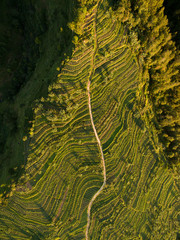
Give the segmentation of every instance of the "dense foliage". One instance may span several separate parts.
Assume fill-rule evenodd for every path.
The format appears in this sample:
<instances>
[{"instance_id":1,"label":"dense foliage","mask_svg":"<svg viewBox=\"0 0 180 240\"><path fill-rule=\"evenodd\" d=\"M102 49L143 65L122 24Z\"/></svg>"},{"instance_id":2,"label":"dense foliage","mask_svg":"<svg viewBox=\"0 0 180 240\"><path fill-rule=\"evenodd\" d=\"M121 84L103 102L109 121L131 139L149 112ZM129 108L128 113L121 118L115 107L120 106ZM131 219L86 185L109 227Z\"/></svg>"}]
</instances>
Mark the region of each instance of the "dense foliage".
<instances>
[{"instance_id":1,"label":"dense foliage","mask_svg":"<svg viewBox=\"0 0 180 240\"><path fill-rule=\"evenodd\" d=\"M150 121L155 127L160 140L163 144L161 148L166 152L169 162L173 162L178 160L180 148L180 110L179 106L180 100L180 81L179 74L180 65L179 52L176 47L169 29L167 16L164 13L163 0L159 1L154 0L152 1L146 1L138 0L134 1L126 0L121 1L115 1L114 8L119 17L126 25L130 35L134 34L132 42L134 45L134 52L139 56L139 60L143 70L143 77L144 85L142 89L144 96L141 100L143 113L151 111L148 115ZM141 62L143 57L143 63Z\"/></svg>"},{"instance_id":2,"label":"dense foliage","mask_svg":"<svg viewBox=\"0 0 180 240\"><path fill-rule=\"evenodd\" d=\"M73 10L76 6L76 1L60 1L54 0L49 3L49 1L36 1L32 0L24 1L2 0L0 3L0 194L10 190L12 182L17 182L23 171L24 166L26 163L27 148L28 144L23 142L24 136L28 136L32 124L34 100L39 99L47 94L49 84L53 82L57 76L57 67L68 55L71 56L73 46L72 43L72 33L66 24L74 19Z\"/></svg>"},{"instance_id":3,"label":"dense foliage","mask_svg":"<svg viewBox=\"0 0 180 240\"><path fill-rule=\"evenodd\" d=\"M87 208L101 188L101 192L92 204L88 237L93 240L104 239L124 239L178 240L180 225L178 212L179 206L179 177L177 171L177 167L173 164L173 171L161 165L160 158L165 159L163 154L157 151L158 146L154 146L151 140L151 132L143 117L149 114L152 123L151 105L150 94L151 86L149 73L150 69L145 64L145 59L150 53L146 52L142 58L145 46L141 46L138 27L140 20L133 15L130 2L123 1L123 6L117 5L115 13L110 7L107 0L97 1L79 1L80 13L70 25L74 27L74 33L65 30L67 15L63 12L61 19L60 4L64 3L62 9L67 5L67 0L38 1L32 0L37 12L43 9L41 3L46 8L48 28L46 32L34 39L39 48L40 57L36 64L33 75L17 95L12 110L16 110L17 114L18 132L22 129L21 134L11 140L13 157L16 149L20 143L24 148L25 172L17 183L13 183L6 205L0 204L0 239L27 239L84 240L88 214ZM62 53L67 43L62 44L64 38L71 42L73 33L76 34L73 41L76 45L71 57L62 58ZM102 191L103 175L102 163L97 142L101 142L106 168L106 184ZM33 108L34 117L28 132L23 131L27 112ZM142 110L137 103L137 93L140 86ZM19 168L13 167L8 171L13 177L19 172ZM92 117L99 139L95 137L92 125ZM78 34L80 24L84 31ZM67 10L73 9L73 5L68 5ZM35 98L37 105L30 105ZM22 150L17 156L22 157ZM45 89L43 97L41 89ZM86 16L83 9L87 9ZM90 95L87 87L90 86Z\"/></svg>"}]
</instances>

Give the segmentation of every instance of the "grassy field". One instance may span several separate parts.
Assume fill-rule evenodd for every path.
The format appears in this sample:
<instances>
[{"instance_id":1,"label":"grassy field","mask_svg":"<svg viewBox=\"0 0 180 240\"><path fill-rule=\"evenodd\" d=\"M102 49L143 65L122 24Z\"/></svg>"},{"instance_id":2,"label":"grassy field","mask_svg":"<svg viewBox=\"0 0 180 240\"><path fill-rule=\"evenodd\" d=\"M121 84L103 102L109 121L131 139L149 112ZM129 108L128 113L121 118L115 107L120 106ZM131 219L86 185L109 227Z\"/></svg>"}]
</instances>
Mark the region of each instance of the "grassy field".
<instances>
[{"instance_id":1,"label":"grassy field","mask_svg":"<svg viewBox=\"0 0 180 240\"><path fill-rule=\"evenodd\" d=\"M156 154L151 140L151 136L141 118L136 102L136 94L140 80L140 70L137 59L131 50L123 25L118 21L109 7L107 1L101 1L97 10L97 20L94 19L94 9L88 12L84 26L84 31L92 35L89 39L76 46L71 58L66 63L58 75L57 80L49 86L48 96L41 99L34 108L34 118L30 136L26 139L27 147L25 157L26 161L25 174L25 184L18 184L15 189L6 206L0 206L0 239L37 239L76 240L85 239L85 230L87 222L87 207L91 199L101 186L103 179L100 154L91 124L88 108L87 84L91 70L91 62L94 51L94 44L97 44L91 87L91 99L94 122L103 147L107 172L107 183L104 189L94 202L92 208L91 222L89 232L89 239L95 240L100 239L140 239L178 240L179 218L178 212L179 206L179 194L177 176L171 171L163 167L158 160L162 157ZM42 73L47 82L54 78L54 71L58 66L58 60L52 63L47 50L39 63L42 68ZM39 95L37 85L43 87L43 76L39 78L35 70L34 77L38 81L31 83L18 95L17 104L26 96L26 105L30 102L27 97ZM93 21L96 25L97 43L94 42ZM52 71L52 75L48 72Z\"/></svg>"}]
</instances>

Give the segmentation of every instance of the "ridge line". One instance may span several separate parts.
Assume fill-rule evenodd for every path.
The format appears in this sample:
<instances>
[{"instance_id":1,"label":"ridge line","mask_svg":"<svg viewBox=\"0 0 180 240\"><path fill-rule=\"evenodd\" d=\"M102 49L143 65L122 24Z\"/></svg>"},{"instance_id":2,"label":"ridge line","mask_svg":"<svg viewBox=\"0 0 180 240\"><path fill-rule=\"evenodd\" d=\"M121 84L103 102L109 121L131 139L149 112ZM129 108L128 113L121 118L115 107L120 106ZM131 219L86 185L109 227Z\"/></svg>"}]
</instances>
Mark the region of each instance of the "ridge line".
<instances>
[{"instance_id":1,"label":"ridge line","mask_svg":"<svg viewBox=\"0 0 180 240\"><path fill-rule=\"evenodd\" d=\"M91 103L90 86L93 73L96 52L97 50L97 36L96 27L97 11L99 4L101 0L99 0L97 4L97 6L95 10L94 30L94 52L92 58L91 68L89 77L87 85L88 104L91 123L91 124L97 141L101 155L101 162L103 166L103 174L104 178L103 183L101 187L94 195L88 205L87 214L87 219L86 232L85 237L86 235L86 240L88 240L88 236L90 223L90 218L91 208L94 201L103 189L106 183L106 168L105 163L104 156L100 139L97 132L96 127L95 128L92 112Z\"/></svg>"}]
</instances>

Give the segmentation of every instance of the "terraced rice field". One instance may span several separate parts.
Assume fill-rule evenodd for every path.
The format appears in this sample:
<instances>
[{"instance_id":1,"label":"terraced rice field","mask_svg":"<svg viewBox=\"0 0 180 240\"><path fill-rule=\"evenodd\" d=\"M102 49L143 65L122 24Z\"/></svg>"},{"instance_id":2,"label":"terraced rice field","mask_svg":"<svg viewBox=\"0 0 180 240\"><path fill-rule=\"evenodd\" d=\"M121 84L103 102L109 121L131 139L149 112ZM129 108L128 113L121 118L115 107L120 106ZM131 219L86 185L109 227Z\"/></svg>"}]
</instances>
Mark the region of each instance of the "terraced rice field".
<instances>
[{"instance_id":1,"label":"terraced rice field","mask_svg":"<svg viewBox=\"0 0 180 240\"><path fill-rule=\"evenodd\" d=\"M127 41L127 37L123 27L112 14L106 1L100 1L92 11L87 15L84 28L90 37L88 41L76 48L71 60L66 63L55 84L50 87L48 99L43 100L39 109L35 110L34 135L31 139L27 159L26 172L28 177L28 181L25 186L18 186L14 194L9 200L8 205L0 207L0 239L57 239L61 240L78 239L85 239L87 224L87 209L92 198L101 187L104 181L102 159L101 153L93 130L89 112L87 85L90 79L90 92L93 121L102 146L106 168L106 184L92 204L89 229L88 230L88 239L115 239L162 239L176 240L179 227L179 196L178 185L172 173L161 166L149 139L149 133L146 128L135 105L137 88L139 83L139 67L136 59L133 55Z\"/></svg>"}]
</instances>

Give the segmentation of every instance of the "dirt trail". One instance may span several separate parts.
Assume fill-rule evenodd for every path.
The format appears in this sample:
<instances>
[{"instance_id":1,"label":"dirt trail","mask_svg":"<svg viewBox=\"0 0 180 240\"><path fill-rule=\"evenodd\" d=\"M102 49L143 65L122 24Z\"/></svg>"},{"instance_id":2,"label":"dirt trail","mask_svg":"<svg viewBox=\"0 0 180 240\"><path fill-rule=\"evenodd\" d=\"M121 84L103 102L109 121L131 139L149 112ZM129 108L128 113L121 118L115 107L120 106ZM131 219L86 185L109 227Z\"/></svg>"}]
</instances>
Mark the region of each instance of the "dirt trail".
<instances>
[{"instance_id":1,"label":"dirt trail","mask_svg":"<svg viewBox=\"0 0 180 240\"><path fill-rule=\"evenodd\" d=\"M97 41L96 26L97 12L98 6L101 0L99 0L97 4L97 6L95 10L94 29L94 52L92 57L91 68L89 78L87 85L88 104L90 117L91 121L91 124L97 141L101 155L101 161L103 168L103 173L104 179L103 183L101 187L94 195L89 203L87 211L87 217L86 236L86 240L88 240L88 236L90 223L90 216L92 205L95 200L100 193L103 189L106 183L106 168L105 163L104 156L100 139L99 138L93 119L92 111L91 106L91 102L90 87L91 81L94 71L95 60L95 56L97 51L97 45L98 45Z\"/></svg>"}]
</instances>

